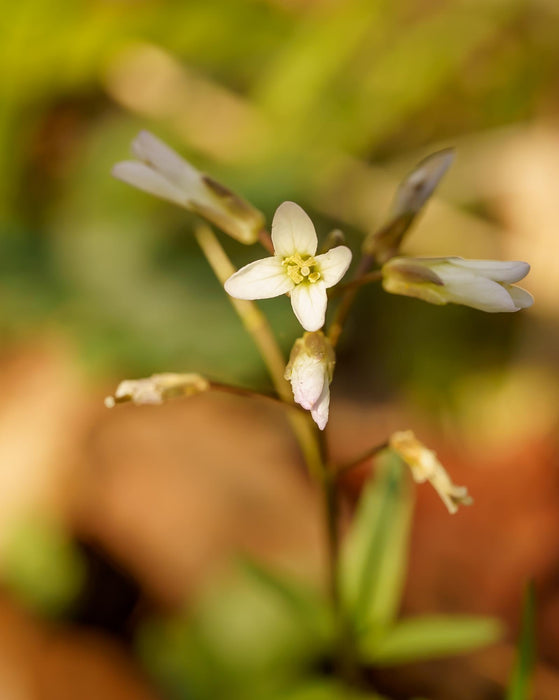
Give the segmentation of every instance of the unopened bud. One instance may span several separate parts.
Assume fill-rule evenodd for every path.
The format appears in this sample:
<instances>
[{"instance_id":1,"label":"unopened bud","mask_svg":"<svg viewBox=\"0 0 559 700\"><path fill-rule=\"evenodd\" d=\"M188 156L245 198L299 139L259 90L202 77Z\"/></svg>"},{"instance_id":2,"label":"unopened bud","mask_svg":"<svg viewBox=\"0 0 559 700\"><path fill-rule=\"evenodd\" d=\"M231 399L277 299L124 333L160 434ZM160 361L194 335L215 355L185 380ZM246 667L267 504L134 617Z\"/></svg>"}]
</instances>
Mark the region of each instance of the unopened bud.
<instances>
[{"instance_id":1,"label":"unopened bud","mask_svg":"<svg viewBox=\"0 0 559 700\"><path fill-rule=\"evenodd\" d=\"M452 163L454 156L453 149L445 149L430 155L419 163L414 169L401 183L396 194L387 223L378 231L367 237L363 245L364 253L372 255L382 264L397 254L404 237L417 215L431 196L445 173Z\"/></svg>"},{"instance_id":2,"label":"unopened bud","mask_svg":"<svg viewBox=\"0 0 559 700\"><path fill-rule=\"evenodd\" d=\"M295 401L305 409L310 411L313 419L322 431L328 423L330 395L329 387L332 380L335 363L335 353L329 341L321 331L315 332L307 332L300 338L296 340L291 352L289 362L285 371L285 378L291 382Z\"/></svg>"},{"instance_id":3,"label":"unopened bud","mask_svg":"<svg viewBox=\"0 0 559 700\"><path fill-rule=\"evenodd\" d=\"M243 199L221 184L196 169L173 150L149 132L141 131L132 144L132 151L138 160L124 161L116 164L111 172L115 177L137 188L183 207L203 217L240 242L247 244L255 243L264 224L264 215Z\"/></svg>"},{"instance_id":4,"label":"unopened bud","mask_svg":"<svg viewBox=\"0 0 559 700\"><path fill-rule=\"evenodd\" d=\"M105 399L105 405L109 408L114 407L116 403L131 402L138 405L151 404L160 404L169 399L179 397L189 397L207 391L210 387L208 380L196 373L183 374L169 373L154 374L151 377L133 380L124 380L118 386L114 396L110 396Z\"/></svg>"},{"instance_id":5,"label":"unopened bud","mask_svg":"<svg viewBox=\"0 0 559 700\"><path fill-rule=\"evenodd\" d=\"M534 299L527 291L512 284L526 276L530 268L527 263L517 261L507 262L483 260L466 260L457 257L437 258L422 258L396 257L388 261L382 268L383 286L387 292L418 298L433 304L441 305L452 303L464 305L487 312L514 312L532 305Z\"/></svg>"}]
</instances>

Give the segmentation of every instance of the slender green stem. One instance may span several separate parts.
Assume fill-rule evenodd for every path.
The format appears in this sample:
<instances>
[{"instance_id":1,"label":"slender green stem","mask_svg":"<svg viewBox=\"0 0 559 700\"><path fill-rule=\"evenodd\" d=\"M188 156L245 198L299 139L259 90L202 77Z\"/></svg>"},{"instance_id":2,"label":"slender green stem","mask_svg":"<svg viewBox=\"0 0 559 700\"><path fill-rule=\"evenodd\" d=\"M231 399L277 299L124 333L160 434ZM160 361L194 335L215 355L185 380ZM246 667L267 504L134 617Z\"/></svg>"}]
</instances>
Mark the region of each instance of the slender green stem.
<instances>
[{"instance_id":1,"label":"slender green stem","mask_svg":"<svg viewBox=\"0 0 559 700\"><path fill-rule=\"evenodd\" d=\"M209 381L209 389L215 391L226 393L246 398L260 399L274 403L290 410L298 411L302 413L305 410L297 404L292 402L288 402L279 397L238 386L213 381Z\"/></svg>"},{"instance_id":2,"label":"slender green stem","mask_svg":"<svg viewBox=\"0 0 559 700\"><path fill-rule=\"evenodd\" d=\"M339 519L339 505L337 485L337 474L328 459L326 442L324 433L320 431L319 436L324 467L323 473L322 490L328 539L329 591L333 606L337 631L334 652L335 665L338 675L350 685L357 684L360 679L360 673L359 664L352 625L344 609L340 586L339 566L340 558L340 535L338 527Z\"/></svg>"},{"instance_id":3,"label":"slender green stem","mask_svg":"<svg viewBox=\"0 0 559 700\"><path fill-rule=\"evenodd\" d=\"M318 428L308 412L290 411L287 415L306 462L309 473L320 487L323 498L327 540L329 588L338 623L338 647L336 651L340 675L348 678L352 669L356 668L356 658L350 638L350 632L342 610L338 584L339 545L337 485L335 475L328 466L327 450L324 435ZM260 351L280 400L294 406L291 388L284 376L285 368L284 358L266 318L260 311L254 302L229 298L246 329ZM196 238L221 284L236 271L214 233L207 225L197 228ZM268 234L262 232L261 241L268 250Z\"/></svg>"},{"instance_id":4,"label":"slender green stem","mask_svg":"<svg viewBox=\"0 0 559 700\"><path fill-rule=\"evenodd\" d=\"M277 394L285 403L294 404L290 385L284 377L285 367L285 360L267 320L254 302L228 297L244 326L256 345L265 363ZM310 474L321 483L323 467L320 448L315 435L314 424L309 414L293 410L287 416L302 452ZM212 230L206 225L200 225L196 231L196 238L217 277L222 284L234 273L235 269Z\"/></svg>"},{"instance_id":5,"label":"slender green stem","mask_svg":"<svg viewBox=\"0 0 559 700\"><path fill-rule=\"evenodd\" d=\"M328 336L333 348L337 345L345 323L350 312L357 292L360 286L351 286L349 285L337 309L333 320L330 326ZM375 264L375 258L371 255L365 254L361 259L357 269L355 273L353 282L357 283L362 278L369 273L370 269Z\"/></svg>"},{"instance_id":6,"label":"slender green stem","mask_svg":"<svg viewBox=\"0 0 559 700\"><path fill-rule=\"evenodd\" d=\"M358 289L367 284L382 280L382 270L375 270L347 283L335 286L329 289L328 294L329 298L334 298L343 294L352 289Z\"/></svg>"},{"instance_id":7,"label":"slender green stem","mask_svg":"<svg viewBox=\"0 0 559 700\"><path fill-rule=\"evenodd\" d=\"M315 430L320 450L322 467L320 483L323 500L323 505L327 530L328 564L329 568L328 577L331 597L335 608L339 609L340 600L338 582L338 573L337 569L339 558L339 550L340 546L338 524L338 504L336 484L333 478L333 473L329 465L327 444L325 434L315 426Z\"/></svg>"},{"instance_id":8,"label":"slender green stem","mask_svg":"<svg viewBox=\"0 0 559 700\"><path fill-rule=\"evenodd\" d=\"M363 462L375 456L380 452L388 448L389 446L388 440L384 442L376 445L368 449L352 460L339 466L335 470L335 478L337 479Z\"/></svg>"},{"instance_id":9,"label":"slender green stem","mask_svg":"<svg viewBox=\"0 0 559 700\"><path fill-rule=\"evenodd\" d=\"M240 318L245 328L254 341L267 368L277 393L284 401L292 403L292 398L288 382L283 377L285 366L284 358L266 318L259 309L254 302L228 297ZM201 225L196 230L196 238L216 276L222 284L234 273L235 269L212 230L206 225Z\"/></svg>"}]
</instances>

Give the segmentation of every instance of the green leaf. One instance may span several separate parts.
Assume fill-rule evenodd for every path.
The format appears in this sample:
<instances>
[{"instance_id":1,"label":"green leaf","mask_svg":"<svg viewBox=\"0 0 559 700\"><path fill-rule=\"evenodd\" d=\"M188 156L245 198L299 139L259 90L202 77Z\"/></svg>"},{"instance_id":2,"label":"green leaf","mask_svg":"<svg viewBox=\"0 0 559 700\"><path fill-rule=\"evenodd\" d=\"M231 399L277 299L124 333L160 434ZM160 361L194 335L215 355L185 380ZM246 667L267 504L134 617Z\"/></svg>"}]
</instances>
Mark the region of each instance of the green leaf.
<instances>
[{"instance_id":1,"label":"green leaf","mask_svg":"<svg viewBox=\"0 0 559 700\"><path fill-rule=\"evenodd\" d=\"M243 572L257 584L268 590L274 598L288 609L289 613L296 616L300 626L304 627L312 636L327 643L331 641L334 631L334 621L331 613L331 609L324 597L317 591L299 581L271 570L251 558L243 557L240 562Z\"/></svg>"},{"instance_id":2,"label":"green leaf","mask_svg":"<svg viewBox=\"0 0 559 700\"><path fill-rule=\"evenodd\" d=\"M360 650L365 660L374 664L389 665L423 660L438 657L465 653L498 640L502 633L502 627L498 620L486 617L464 616L447 616L441 615L416 617L402 621L383 634L377 634L373 629L369 635L361 639Z\"/></svg>"},{"instance_id":3,"label":"green leaf","mask_svg":"<svg viewBox=\"0 0 559 700\"><path fill-rule=\"evenodd\" d=\"M284 677L312 662L324 652L325 640L319 632L321 616L319 599L296 590L295 584L289 585L254 565L237 568L230 576L207 589L197 604L194 620L201 638L231 676L250 680L250 684L255 685L259 678L270 684L273 679Z\"/></svg>"},{"instance_id":4,"label":"green leaf","mask_svg":"<svg viewBox=\"0 0 559 700\"><path fill-rule=\"evenodd\" d=\"M527 700L531 697L530 688L535 661L535 640L534 636L535 620L535 593L532 581L526 588L524 600L522 626L518 649L517 659L511 677L506 698L510 700Z\"/></svg>"},{"instance_id":5,"label":"green leaf","mask_svg":"<svg viewBox=\"0 0 559 700\"><path fill-rule=\"evenodd\" d=\"M167 620L154 620L144 625L138 638L138 648L144 662L171 697L187 700L228 700L233 697L245 700L280 700L288 697L287 692L301 689L301 698L305 698L300 679L325 655L331 643L333 626L326 600L305 584L277 574L250 560L245 559L228 576L208 587L194 605L190 615ZM308 695L309 700L342 697L322 695L317 691Z\"/></svg>"},{"instance_id":6,"label":"green leaf","mask_svg":"<svg viewBox=\"0 0 559 700\"><path fill-rule=\"evenodd\" d=\"M385 458L380 460L375 479L368 483L363 493L354 522L343 548L340 575L343 600L357 631L387 626L396 618L405 579L409 534L413 503L413 493L400 459L392 453L386 453Z\"/></svg>"}]
</instances>

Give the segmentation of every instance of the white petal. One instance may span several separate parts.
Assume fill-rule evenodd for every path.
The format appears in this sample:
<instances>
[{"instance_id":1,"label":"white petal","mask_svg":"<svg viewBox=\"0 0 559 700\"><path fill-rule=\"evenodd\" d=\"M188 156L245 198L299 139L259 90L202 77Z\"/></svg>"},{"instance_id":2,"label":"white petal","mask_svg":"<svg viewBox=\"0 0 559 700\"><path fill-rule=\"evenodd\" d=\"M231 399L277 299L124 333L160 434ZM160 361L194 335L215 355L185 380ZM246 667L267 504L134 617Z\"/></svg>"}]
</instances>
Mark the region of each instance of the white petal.
<instances>
[{"instance_id":1,"label":"white petal","mask_svg":"<svg viewBox=\"0 0 559 700\"><path fill-rule=\"evenodd\" d=\"M327 302L326 286L321 280L313 284L300 284L295 287L291 294L291 301L294 313L305 330L310 331L317 331L324 325Z\"/></svg>"},{"instance_id":2,"label":"white petal","mask_svg":"<svg viewBox=\"0 0 559 700\"><path fill-rule=\"evenodd\" d=\"M313 419L318 426L320 430L324 430L328 421L329 413L330 394L329 383L325 382L322 394L314 407L311 411L311 415Z\"/></svg>"},{"instance_id":3,"label":"white petal","mask_svg":"<svg viewBox=\"0 0 559 700\"><path fill-rule=\"evenodd\" d=\"M516 282L524 278L530 270L530 264L518 261L469 260L458 258L448 258L450 262L458 267L472 271L472 273L477 274L498 282L511 283Z\"/></svg>"},{"instance_id":4,"label":"white petal","mask_svg":"<svg viewBox=\"0 0 559 700\"><path fill-rule=\"evenodd\" d=\"M454 279L445 289L448 300L455 303L466 305L479 310L492 313L501 312L513 312L518 310L506 288L498 283L483 277L469 275L460 280Z\"/></svg>"},{"instance_id":5,"label":"white petal","mask_svg":"<svg viewBox=\"0 0 559 700\"><path fill-rule=\"evenodd\" d=\"M292 372L291 381L294 398L297 403L307 410L311 410L317 402L322 394L325 383L328 384L324 365L318 358L308 357L304 357L302 360L297 362Z\"/></svg>"},{"instance_id":6,"label":"white petal","mask_svg":"<svg viewBox=\"0 0 559 700\"><path fill-rule=\"evenodd\" d=\"M519 287L513 285L505 287L507 290L511 297L513 302L517 309L521 309L530 307L534 302L534 298L530 293L523 289Z\"/></svg>"},{"instance_id":7,"label":"white petal","mask_svg":"<svg viewBox=\"0 0 559 700\"><path fill-rule=\"evenodd\" d=\"M345 246L339 246L332 249L326 253L315 257L319 269L321 274L321 279L324 281L326 288L332 287L333 285L337 284L346 272L351 262L352 256L351 250Z\"/></svg>"},{"instance_id":8,"label":"white petal","mask_svg":"<svg viewBox=\"0 0 559 700\"><path fill-rule=\"evenodd\" d=\"M294 283L287 275L279 257L270 257L250 263L235 273L226 281L224 286L227 293L236 298L250 300L272 298L283 294L293 289Z\"/></svg>"},{"instance_id":9,"label":"white petal","mask_svg":"<svg viewBox=\"0 0 559 700\"><path fill-rule=\"evenodd\" d=\"M179 187L189 190L193 187L197 186L200 180L200 173L196 169L162 141L147 131L141 131L132 144L132 151L137 158L152 166Z\"/></svg>"},{"instance_id":10,"label":"white petal","mask_svg":"<svg viewBox=\"0 0 559 700\"><path fill-rule=\"evenodd\" d=\"M296 254L307 255L314 255L316 251L318 242L314 226L311 220L301 207L294 203L288 201L281 204L276 211L272 223L272 239L276 255L286 257Z\"/></svg>"},{"instance_id":11,"label":"white petal","mask_svg":"<svg viewBox=\"0 0 559 700\"><path fill-rule=\"evenodd\" d=\"M182 206L187 206L188 199L184 191L146 164L135 161L123 161L115 165L112 170L113 176L139 189L161 198L178 204Z\"/></svg>"}]
</instances>

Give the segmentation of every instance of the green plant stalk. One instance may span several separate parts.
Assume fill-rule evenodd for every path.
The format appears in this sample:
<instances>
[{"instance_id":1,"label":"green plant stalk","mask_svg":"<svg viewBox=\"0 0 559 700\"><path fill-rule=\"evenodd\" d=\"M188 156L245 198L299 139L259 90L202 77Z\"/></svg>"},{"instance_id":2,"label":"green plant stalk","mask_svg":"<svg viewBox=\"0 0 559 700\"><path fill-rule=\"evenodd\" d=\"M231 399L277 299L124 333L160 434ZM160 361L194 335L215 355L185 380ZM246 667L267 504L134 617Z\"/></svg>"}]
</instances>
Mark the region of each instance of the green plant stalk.
<instances>
[{"instance_id":1,"label":"green plant stalk","mask_svg":"<svg viewBox=\"0 0 559 700\"><path fill-rule=\"evenodd\" d=\"M335 650L339 675L349 681L355 680L357 664L351 632L342 609L338 585L339 547L337 486L334 472L328 467L327 450L324 436L307 412L289 411L287 416L306 463L310 475L320 486L326 523L329 591L338 625L338 642ZM291 406L295 406L290 385L284 376L285 361L269 323L254 302L229 297L245 328L252 338L260 353L267 368L275 389L281 400ZM234 273L235 269L216 236L208 225L200 225L196 231L196 238L216 276L222 284Z\"/></svg>"},{"instance_id":2,"label":"green plant stalk","mask_svg":"<svg viewBox=\"0 0 559 700\"><path fill-rule=\"evenodd\" d=\"M336 630L335 646L333 650L336 669L339 676L351 685L358 684L361 674L359 666L357 646L353 627L343 604L340 588L340 542L338 526L339 515L337 491L337 474L330 468L325 470L325 477L322 488L328 531L329 556L328 560L330 568L329 573L330 595L333 602Z\"/></svg>"},{"instance_id":3,"label":"green plant stalk","mask_svg":"<svg viewBox=\"0 0 559 700\"><path fill-rule=\"evenodd\" d=\"M250 390L245 388L211 380L208 383L208 390L234 395L245 398L254 399L258 399L279 405L289 410L296 411L303 413L304 409L297 404L291 402L287 402L283 399L275 395Z\"/></svg>"},{"instance_id":4,"label":"green plant stalk","mask_svg":"<svg viewBox=\"0 0 559 700\"><path fill-rule=\"evenodd\" d=\"M352 281L346 285L346 288L341 301L337 309L329 329L328 337L334 349L338 342L355 299L357 292L361 285L361 280L368 274L375 263L374 255L364 254L360 261Z\"/></svg>"},{"instance_id":5,"label":"green plant stalk","mask_svg":"<svg viewBox=\"0 0 559 700\"><path fill-rule=\"evenodd\" d=\"M376 456L381 452L389 448L389 441L384 442L376 445L368 449L350 461L338 466L335 471L335 477L338 479L345 475L347 472L360 465L367 460L369 460Z\"/></svg>"},{"instance_id":6,"label":"green plant stalk","mask_svg":"<svg viewBox=\"0 0 559 700\"><path fill-rule=\"evenodd\" d=\"M530 700L533 694L533 677L536 660L535 635L535 623L536 611L535 590L533 580L527 586L525 591L521 630L518 646L517 658L511 676L505 700Z\"/></svg>"},{"instance_id":7,"label":"green plant stalk","mask_svg":"<svg viewBox=\"0 0 559 700\"><path fill-rule=\"evenodd\" d=\"M285 367L285 360L267 320L254 302L228 297L245 328L253 340L266 366L277 394L286 404L295 405L289 383L284 377ZM324 468L320 448L314 429L314 424L308 414L293 410L287 415L311 476L321 483ZM222 247L217 237L207 225L200 225L195 232L197 240L216 276L222 284L234 273L235 269Z\"/></svg>"}]
</instances>

